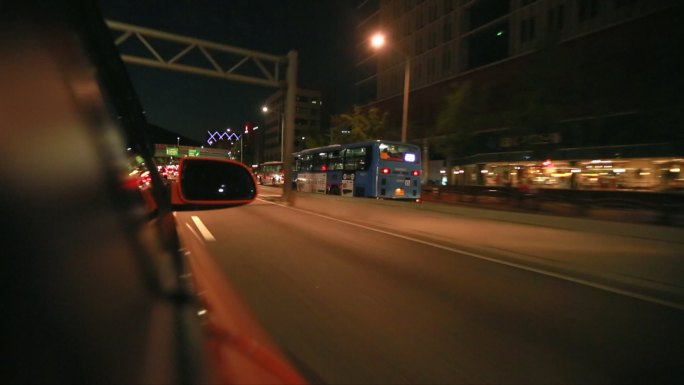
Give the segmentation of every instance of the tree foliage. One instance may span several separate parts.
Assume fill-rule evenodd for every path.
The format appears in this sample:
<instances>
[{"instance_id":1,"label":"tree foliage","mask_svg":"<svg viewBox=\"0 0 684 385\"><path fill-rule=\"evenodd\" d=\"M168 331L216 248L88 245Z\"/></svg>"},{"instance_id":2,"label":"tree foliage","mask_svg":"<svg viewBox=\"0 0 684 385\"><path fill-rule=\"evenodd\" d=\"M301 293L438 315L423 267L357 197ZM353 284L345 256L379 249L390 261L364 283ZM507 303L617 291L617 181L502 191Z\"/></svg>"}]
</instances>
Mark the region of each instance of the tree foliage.
<instances>
[{"instance_id":1,"label":"tree foliage","mask_svg":"<svg viewBox=\"0 0 684 385\"><path fill-rule=\"evenodd\" d=\"M466 151L472 136L479 131L502 129L509 129L512 134L519 135L548 132L557 121L563 117L562 99L555 84L554 73L549 69L557 70L564 67L552 66L545 60L540 60L523 70L504 78L481 80L476 83L472 81L465 81L455 84L452 91L447 97L445 107L438 116L437 123L438 132L444 137L443 144L450 151L458 154Z\"/></svg>"},{"instance_id":2,"label":"tree foliage","mask_svg":"<svg viewBox=\"0 0 684 385\"><path fill-rule=\"evenodd\" d=\"M297 151L305 149L325 146L330 144L328 135L325 135L324 133L316 131L311 131L307 132L302 132L304 140L299 137L295 138L296 145L295 148Z\"/></svg>"},{"instance_id":3,"label":"tree foliage","mask_svg":"<svg viewBox=\"0 0 684 385\"><path fill-rule=\"evenodd\" d=\"M455 85L451 93L447 97L446 105L443 111L439 115L437 121L437 129L439 134L446 134L457 140L467 138L479 125L478 118L481 114L478 97L483 95L473 92L471 83L467 81Z\"/></svg>"},{"instance_id":4,"label":"tree foliage","mask_svg":"<svg viewBox=\"0 0 684 385\"><path fill-rule=\"evenodd\" d=\"M369 140L381 139L386 130L387 113L381 111L378 107L365 108L358 106L354 106L351 112L332 117L331 124L333 126L332 135L332 142L342 144L351 143ZM347 130L350 133L342 133Z\"/></svg>"},{"instance_id":5,"label":"tree foliage","mask_svg":"<svg viewBox=\"0 0 684 385\"><path fill-rule=\"evenodd\" d=\"M462 153L466 147L472 135L479 130L496 127L505 115L492 109L492 105L496 95L492 90L492 86L488 84L479 84L476 89L470 80L454 84L451 93L447 95L445 106L437 118L437 132L443 138L438 145L440 150L449 153Z\"/></svg>"}]
</instances>

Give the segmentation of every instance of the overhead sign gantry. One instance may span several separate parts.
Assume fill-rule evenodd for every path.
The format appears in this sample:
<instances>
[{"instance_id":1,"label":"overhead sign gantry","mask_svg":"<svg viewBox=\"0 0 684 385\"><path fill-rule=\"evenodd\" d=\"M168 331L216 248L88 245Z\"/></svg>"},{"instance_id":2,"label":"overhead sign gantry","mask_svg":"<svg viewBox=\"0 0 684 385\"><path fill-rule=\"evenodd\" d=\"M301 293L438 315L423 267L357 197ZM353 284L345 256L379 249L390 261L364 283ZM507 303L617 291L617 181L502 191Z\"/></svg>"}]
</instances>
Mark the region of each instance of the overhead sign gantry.
<instances>
[{"instance_id":1,"label":"overhead sign gantry","mask_svg":"<svg viewBox=\"0 0 684 385\"><path fill-rule=\"evenodd\" d=\"M119 49L122 60L128 63L211 77L276 88L285 88L284 138L283 159L284 170L291 170L294 138L294 116L296 99L298 55L296 51L291 51L285 56L279 56L175 34L109 20L105 21L111 31L120 32L115 38L115 44ZM291 173L286 171L282 197L289 203L293 203ZM203 57L209 65L205 66L189 62L189 57L198 53ZM125 43L138 42L137 46L142 48L142 52L125 52ZM173 54L168 54L169 49L168 45L172 46ZM285 73L284 80L282 76L283 69Z\"/></svg>"}]
</instances>

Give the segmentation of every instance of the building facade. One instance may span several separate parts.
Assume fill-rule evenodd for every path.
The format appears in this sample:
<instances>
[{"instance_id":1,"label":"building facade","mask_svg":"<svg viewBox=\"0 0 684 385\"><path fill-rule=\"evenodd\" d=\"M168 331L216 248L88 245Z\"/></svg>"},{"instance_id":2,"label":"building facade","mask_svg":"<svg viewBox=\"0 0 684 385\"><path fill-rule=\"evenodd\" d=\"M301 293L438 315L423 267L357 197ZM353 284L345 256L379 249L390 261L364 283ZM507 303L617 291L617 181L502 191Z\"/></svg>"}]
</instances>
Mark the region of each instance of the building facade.
<instances>
[{"instance_id":1,"label":"building facade","mask_svg":"<svg viewBox=\"0 0 684 385\"><path fill-rule=\"evenodd\" d=\"M471 134L458 145L432 145L433 151L445 159L450 171L449 183L513 183L533 177L541 183L575 187L583 180L601 187L592 161L630 157L636 161L633 167L624 163L608 173L613 180L639 179L633 183L610 183L616 185L658 186L682 178L678 165L682 157L681 115L674 112L682 106L682 60L677 53L682 37L679 26L682 15L682 3L675 0L367 0L357 4L359 22L357 26L358 64L357 100L360 104L377 106L389 113L389 124L393 131L400 132L404 74L407 56L411 65L408 139L417 143L436 143L452 133L438 121L456 87L469 84L469 99L481 99L475 112L481 115ZM373 52L368 45L368 38L375 31L383 31L391 45L406 56L387 50ZM510 118L529 109L527 128L522 117ZM593 168L586 176L581 163ZM564 165L562 170L544 164Z\"/></svg>"},{"instance_id":2,"label":"building facade","mask_svg":"<svg viewBox=\"0 0 684 385\"><path fill-rule=\"evenodd\" d=\"M309 147L322 135L321 112L323 104L320 91L302 89L298 89L296 96L295 121L295 152ZM263 123L260 129L260 141L263 149L259 163L270 161L281 161L283 152L284 114L285 109L284 102L284 92L281 89L266 99L263 108Z\"/></svg>"}]
</instances>

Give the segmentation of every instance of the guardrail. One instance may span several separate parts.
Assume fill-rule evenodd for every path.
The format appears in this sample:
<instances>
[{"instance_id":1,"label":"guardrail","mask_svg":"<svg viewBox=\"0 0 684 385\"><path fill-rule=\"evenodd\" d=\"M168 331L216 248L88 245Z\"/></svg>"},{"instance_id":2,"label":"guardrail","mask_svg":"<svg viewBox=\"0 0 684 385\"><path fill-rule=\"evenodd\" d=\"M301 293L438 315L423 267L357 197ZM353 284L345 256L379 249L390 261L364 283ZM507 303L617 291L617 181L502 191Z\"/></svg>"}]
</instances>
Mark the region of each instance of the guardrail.
<instances>
[{"instance_id":1,"label":"guardrail","mask_svg":"<svg viewBox=\"0 0 684 385\"><path fill-rule=\"evenodd\" d=\"M609 209L620 210L628 214L642 213L641 219L636 221L649 222L673 226L684 226L684 194L680 193L649 192L641 191L620 191L586 190L535 188L528 192L523 192L514 187L500 186L487 186L462 185L458 186L424 186L422 192L423 200L432 201L483 205L506 209L539 212L548 212L556 214L574 216L594 216L597 209ZM628 220L637 219L635 215L624 215Z\"/></svg>"}]
</instances>

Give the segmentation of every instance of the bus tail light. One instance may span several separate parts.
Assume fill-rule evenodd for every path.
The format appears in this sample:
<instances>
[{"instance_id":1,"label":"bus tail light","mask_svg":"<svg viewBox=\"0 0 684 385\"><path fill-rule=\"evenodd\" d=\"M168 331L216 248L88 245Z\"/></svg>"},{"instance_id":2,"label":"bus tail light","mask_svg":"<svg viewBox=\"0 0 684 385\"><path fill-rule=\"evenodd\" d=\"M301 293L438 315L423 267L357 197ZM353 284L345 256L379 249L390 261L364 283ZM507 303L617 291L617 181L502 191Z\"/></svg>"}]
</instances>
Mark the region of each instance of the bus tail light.
<instances>
[{"instance_id":1,"label":"bus tail light","mask_svg":"<svg viewBox=\"0 0 684 385\"><path fill-rule=\"evenodd\" d=\"M383 174L390 174L391 170L388 168L381 168L380 171Z\"/></svg>"},{"instance_id":2,"label":"bus tail light","mask_svg":"<svg viewBox=\"0 0 684 385\"><path fill-rule=\"evenodd\" d=\"M412 171L412 176L420 176L420 172L419 170L416 170Z\"/></svg>"}]
</instances>

